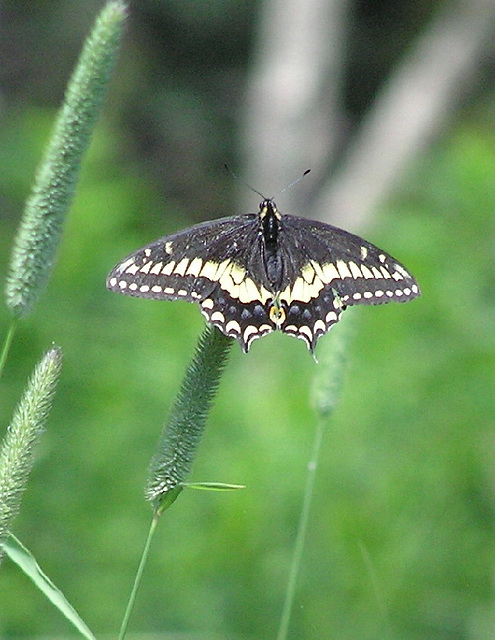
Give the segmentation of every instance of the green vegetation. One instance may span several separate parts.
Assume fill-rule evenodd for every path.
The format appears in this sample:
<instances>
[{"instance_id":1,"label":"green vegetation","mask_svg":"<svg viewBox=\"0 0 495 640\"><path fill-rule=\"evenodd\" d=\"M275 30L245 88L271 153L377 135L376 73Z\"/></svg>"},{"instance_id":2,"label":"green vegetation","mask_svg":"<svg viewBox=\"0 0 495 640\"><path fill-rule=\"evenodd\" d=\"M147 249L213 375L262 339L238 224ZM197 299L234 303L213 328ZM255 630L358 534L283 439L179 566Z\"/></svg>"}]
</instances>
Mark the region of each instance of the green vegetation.
<instances>
[{"instance_id":1,"label":"green vegetation","mask_svg":"<svg viewBox=\"0 0 495 640\"><path fill-rule=\"evenodd\" d=\"M401 258L418 276L424 296L413 304L349 310L357 321L342 398L324 442L293 622L294 637L372 638L385 636L403 639L486 637L492 624L494 404L493 211L495 204L495 138L466 123L416 168L377 229L366 235ZM121 617L151 515L142 495L149 461L165 417L204 322L195 306L179 303L162 304L110 295L103 286L107 271L124 253L158 235L178 220L178 212L169 212L163 225L142 223L154 194L125 167L104 172L116 151L109 132L103 125L90 153L55 272L35 314L20 325L3 380L1 418L6 425L36 354L53 340L64 348L65 364L50 422L15 531L94 630L112 631ZM257 342L247 357L235 345L190 480L217 480L248 485L244 492L185 492L159 528L132 621L134 630L198 632L198 637L269 638L276 634L316 420L310 406L309 393L316 366L301 342L275 334ZM3 636L66 633L66 624L15 568L5 562L0 573ZM13 125L29 139L42 138L46 119L26 111ZM7 175L23 165L16 146L0 146L0 172ZM2 264L14 232L14 221L1 219ZM28 171L17 171L17 184L28 180ZM1 323L5 332L9 317L4 309Z\"/></svg>"},{"instance_id":2,"label":"green vegetation","mask_svg":"<svg viewBox=\"0 0 495 640\"><path fill-rule=\"evenodd\" d=\"M495 620L493 608L494 530L495 301L494 290L495 130L474 111L415 167L367 237L403 261L419 279L424 296L411 304L347 310L341 322L353 320L346 375L341 397L324 436L289 637L340 640L484 640L492 637ZM48 423L14 530L98 637L117 634L152 515L144 494L150 458L204 323L197 307L183 303L160 303L112 295L104 289L106 273L122 256L155 237L193 222L183 211L166 202L122 151L122 133L113 121L104 118L92 143L52 277L33 314L19 321L0 387L0 425L8 424L38 355L55 342L64 351L64 366ZM277 635L317 421L312 390L317 367L303 343L279 334L257 341L247 356L234 344L189 481L219 481L247 486L242 492L184 491L159 524L131 621L134 639L146 634L207 640L270 640ZM50 109L26 108L7 114L0 138L0 177L6 212L20 212L55 114ZM4 561L0 571L0 638L62 637L71 632L67 623L12 562ZM18 213L0 216L0 274L5 274L18 220ZM8 332L10 313L0 308L0 337ZM316 356L334 340L337 328L320 341ZM217 215L205 205L204 219Z\"/></svg>"}]
</instances>

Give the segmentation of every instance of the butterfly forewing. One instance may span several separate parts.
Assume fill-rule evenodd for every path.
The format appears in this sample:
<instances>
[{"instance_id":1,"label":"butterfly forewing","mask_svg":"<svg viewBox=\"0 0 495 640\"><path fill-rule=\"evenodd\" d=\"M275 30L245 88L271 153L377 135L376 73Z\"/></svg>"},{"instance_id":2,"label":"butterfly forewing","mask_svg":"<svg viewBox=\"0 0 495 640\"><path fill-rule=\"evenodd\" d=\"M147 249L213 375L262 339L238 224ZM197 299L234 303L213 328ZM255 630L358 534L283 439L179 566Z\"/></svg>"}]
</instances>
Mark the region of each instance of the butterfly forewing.
<instances>
[{"instance_id":1,"label":"butterfly forewing","mask_svg":"<svg viewBox=\"0 0 495 640\"><path fill-rule=\"evenodd\" d=\"M326 224L297 217L279 214L271 199L261 202L259 214L248 214L204 223L162 238L133 253L116 266L107 278L108 289L129 295L150 298L197 302L204 316L226 334L238 340L246 352L252 341L276 329L304 340L312 352L319 337L328 331L339 319L346 306L358 304L379 304L391 301L405 301L419 296L419 286L403 265L386 253L359 237Z\"/></svg>"}]
</instances>

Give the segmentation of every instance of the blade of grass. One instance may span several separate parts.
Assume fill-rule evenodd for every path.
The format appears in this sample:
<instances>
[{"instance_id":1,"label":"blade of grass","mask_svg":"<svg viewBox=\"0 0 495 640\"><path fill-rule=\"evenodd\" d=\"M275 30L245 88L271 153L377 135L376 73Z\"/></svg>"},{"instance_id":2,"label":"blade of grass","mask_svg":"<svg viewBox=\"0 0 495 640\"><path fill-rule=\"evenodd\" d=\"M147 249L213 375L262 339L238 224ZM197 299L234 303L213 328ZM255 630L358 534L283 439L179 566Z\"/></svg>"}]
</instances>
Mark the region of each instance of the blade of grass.
<instances>
[{"instance_id":1,"label":"blade of grass","mask_svg":"<svg viewBox=\"0 0 495 640\"><path fill-rule=\"evenodd\" d=\"M43 571L29 550L14 536L11 534L1 542L5 553L32 581L37 587L47 598L66 618L81 634L89 640L96 640L95 637L73 607L67 600L63 594L54 584Z\"/></svg>"},{"instance_id":2,"label":"blade of grass","mask_svg":"<svg viewBox=\"0 0 495 640\"><path fill-rule=\"evenodd\" d=\"M0 356L0 379L2 376L3 370L8 356L17 325L17 318L13 318L10 324L2 349Z\"/></svg>"},{"instance_id":3,"label":"blade of grass","mask_svg":"<svg viewBox=\"0 0 495 640\"><path fill-rule=\"evenodd\" d=\"M155 512L153 516L148 534L135 578L131 593L124 615L119 634L118 640L123 640L126 634L130 618L135 602L137 594L142 578L145 566L148 558L152 540L157 526L160 515L160 513Z\"/></svg>"},{"instance_id":4,"label":"blade of grass","mask_svg":"<svg viewBox=\"0 0 495 640\"><path fill-rule=\"evenodd\" d=\"M312 500L314 492L315 480L322 447L323 438L332 413L337 403L342 384L346 359L347 338L350 322L341 322L333 330L330 337L322 343L318 358L319 363L313 386L312 401L317 417L317 422L311 456L307 468L307 473L301 510L283 607L276 640L286 640L288 632L295 597L297 580L299 573L304 550Z\"/></svg>"}]
</instances>

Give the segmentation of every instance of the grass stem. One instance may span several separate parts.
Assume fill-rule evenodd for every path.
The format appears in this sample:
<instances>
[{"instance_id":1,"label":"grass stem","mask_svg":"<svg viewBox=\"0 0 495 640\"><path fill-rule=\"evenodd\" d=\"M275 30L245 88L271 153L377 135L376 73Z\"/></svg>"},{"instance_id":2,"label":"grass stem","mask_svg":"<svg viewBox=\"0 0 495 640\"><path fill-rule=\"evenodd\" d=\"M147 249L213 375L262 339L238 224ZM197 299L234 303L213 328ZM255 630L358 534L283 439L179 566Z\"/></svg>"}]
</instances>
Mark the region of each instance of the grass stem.
<instances>
[{"instance_id":1,"label":"grass stem","mask_svg":"<svg viewBox=\"0 0 495 640\"><path fill-rule=\"evenodd\" d=\"M0 356L0 379L8 356L17 325L17 318L12 318L2 349Z\"/></svg>"},{"instance_id":2,"label":"grass stem","mask_svg":"<svg viewBox=\"0 0 495 640\"><path fill-rule=\"evenodd\" d=\"M147 538L135 578L133 586L122 622L118 639L123 640L126 634L130 618L135 602L137 594L142 578L145 566L148 558L152 540L157 526L160 514L159 510L154 512Z\"/></svg>"}]
</instances>

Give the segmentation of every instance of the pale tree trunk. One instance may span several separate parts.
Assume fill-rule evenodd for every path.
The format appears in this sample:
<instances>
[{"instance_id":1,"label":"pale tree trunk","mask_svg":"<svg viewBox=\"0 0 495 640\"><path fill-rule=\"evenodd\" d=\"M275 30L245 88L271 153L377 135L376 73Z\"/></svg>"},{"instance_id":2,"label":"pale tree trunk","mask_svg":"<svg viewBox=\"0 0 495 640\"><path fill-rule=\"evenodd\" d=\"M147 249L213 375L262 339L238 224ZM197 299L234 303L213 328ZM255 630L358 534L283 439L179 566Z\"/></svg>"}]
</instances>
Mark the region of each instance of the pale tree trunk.
<instances>
[{"instance_id":1,"label":"pale tree trunk","mask_svg":"<svg viewBox=\"0 0 495 640\"><path fill-rule=\"evenodd\" d=\"M338 101L341 94L341 75L347 23L347 0L266 0L261 11L259 33L255 47L252 71L246 94L242 141L245 164L243 176L252 186L270 196L274 195L308 168L312 169L314 180L305 179L297 188L284 195L284 205L288 205L293 197L300 203L308 200L304 195L314 188L316 178L322 175L338 140L342 125ZM253 207L253 195L244 189L239 192L242 199Z\"/></svg>"},{"instance_id":2,"label":"pale tree trunk","mask_svg":"<svg viewBox=\"0 0 495 640\"><path fill-rule=\"evenodd\" d=\"M399 181L407 165L424 151L426 146L448 126L464 93L477 81L477 70L493 38L495 26L495 0L453 0L440 11L410 49L401 64L397 65L346 148L335 174L326 173L322 180L311 181L311 175L303 181L306 206L296 211L285 206L288 194L284 194L284 211L321 219L352 230L363 228ZM250 98L244 135L251 138L244 143L248 150L246 175L263 189L276 189L308 167L317 167L317 173L331 165L335 148L335 132L327 129L339 126L338 96L327 90L330 84L337 90L344 60L346 17L341 3L300 0L269 0L265 7L257 58L249 88ZM280 15L284 15L292 30L298 31L299 15L305 15L305 23L323 22L322 15L338 14L339 20L332 19L333 30L303 31L311 40L304 66L300 64L299 53L305 47L297 38L282 37ZM298 92L275 97L274 93L290 82L306 87L297 105ZM305 14L310 9L317 14L313 21ZM327 37L336 38L336 46L329 46ZM305 68L310 78L306 82L302 76ZM289 193L301 191L299 185ZM312 184L312 198L307 197Z\"/></svg>"}]
</instances>

